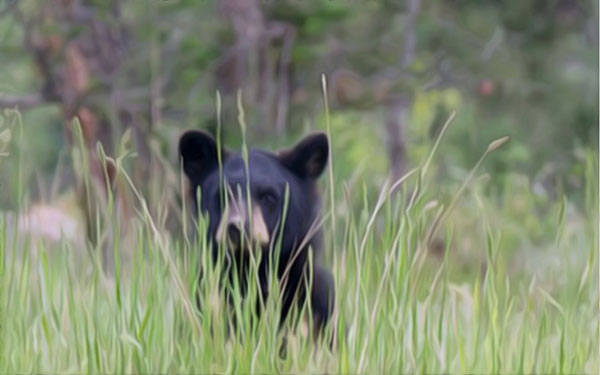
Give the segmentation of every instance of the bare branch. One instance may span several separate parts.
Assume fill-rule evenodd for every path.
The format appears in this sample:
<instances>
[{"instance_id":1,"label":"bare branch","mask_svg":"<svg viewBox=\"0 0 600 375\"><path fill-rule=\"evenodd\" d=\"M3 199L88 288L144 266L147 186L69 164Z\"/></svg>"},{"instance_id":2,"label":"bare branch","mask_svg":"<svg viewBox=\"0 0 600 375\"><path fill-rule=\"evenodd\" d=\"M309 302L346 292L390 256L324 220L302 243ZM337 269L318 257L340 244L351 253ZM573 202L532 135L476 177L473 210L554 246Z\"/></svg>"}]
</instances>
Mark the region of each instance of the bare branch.
<instances>
[{"instance_id":1,"label":"bare branch","mask_svg":"<svg viewBox=\"0 0 600 375\"><path fill-rule=\"evenodd\" d=\"M296 31L293 26L284 25L282 36L283 40L283 46L280 60L278 96L276 118L276 128L280 136L281 135L285 134L289 107L290 74L290 66L292 62L292 55L293 45L295 41Z\"/></svg>"},{"instance_id":2,"label":"bare branch","mask_svg":"<svg viewBox=\"0 0 600 375\"><path fill-rule=\"evenodd\" d=\"M404 46L402 55L401 60L401 67L404 68L412 64L414 60L415 56L416 45L415 24L416 18L418 14L420 7L420 0L408 0L408 17L404 33Z\"/></svg>"},{"instance_id":3,"label":"bare branch","mask_svg":"<svg viewBox=\"0 0 600 375\"><path fill-rule=\"evenodd\" d=\"M391 163L391 173L394 181L398 180L404 174L406 147L404 130L408 116L408 112L411 105L411 94L397 93L387 97L387 107L388 117L386 123L388 139L389 156ZM404 44L402 54L400 58L400 72L405 73L414 61L416 53L416 32L415 27L416 19L420 9L421 0L408 0L408 16L404 33Z\"/></svg>"}]
</instances>

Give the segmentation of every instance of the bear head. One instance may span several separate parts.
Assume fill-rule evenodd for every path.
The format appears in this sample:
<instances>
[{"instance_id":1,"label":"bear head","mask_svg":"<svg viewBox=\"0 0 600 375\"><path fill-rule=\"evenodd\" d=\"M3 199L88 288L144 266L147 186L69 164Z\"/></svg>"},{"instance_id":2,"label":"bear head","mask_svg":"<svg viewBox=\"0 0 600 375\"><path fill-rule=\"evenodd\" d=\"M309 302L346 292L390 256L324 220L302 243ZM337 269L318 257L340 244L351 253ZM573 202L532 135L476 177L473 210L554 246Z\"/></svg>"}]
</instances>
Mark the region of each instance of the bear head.
<instances>
[{"instance_id":1,"label":"bear head","mask_svg":"<svg viewBox=\"0 0 600 375\"><path fill-rule=\"evenodd\" d=\"M284 260L303 243L310 243L310 237L319 231L313 231L320 204L315 181L324 171L329 155L328 139L324 133L315 133L307 136L292 148L275 152L253 149L249 150L247 166L241 154L219 147L213 137L202 131L193 130L184 133L180 139L179 149L184 171L190 182L196 211L209 217L208 231L214 245L221 243L226 245L228 251L246 251L258 248L267 251L274 249L281 235L280 259Z\"/></svg>"}]
</instances>

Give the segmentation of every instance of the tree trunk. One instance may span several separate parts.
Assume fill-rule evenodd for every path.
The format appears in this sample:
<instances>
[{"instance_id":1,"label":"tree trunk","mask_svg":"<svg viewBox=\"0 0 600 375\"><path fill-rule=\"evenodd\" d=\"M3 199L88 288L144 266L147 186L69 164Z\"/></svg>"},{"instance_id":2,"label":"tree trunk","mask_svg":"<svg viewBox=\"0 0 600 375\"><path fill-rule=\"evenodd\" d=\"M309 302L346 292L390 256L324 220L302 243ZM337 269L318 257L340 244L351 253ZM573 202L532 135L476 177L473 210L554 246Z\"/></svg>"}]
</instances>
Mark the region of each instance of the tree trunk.
<instances>
[{"instance_id":1,"label":"tree trunk","mask_svg":"<svg viewBox=\"0 0 600 375\"><path fill-rule=\"evenodd\" d=\"M95 246L104 247L105 266L112 264L112 251L108 251L111 234L107 209L108 189L114 190L116 174L115 164L103 164L97 152L97 144L101 143L109 155L113 145L113 136L115 125L109 119L115 118L112 107L91 98L90 93L102 91L104 98L112 91L116 75L126 52L125 45L127 39L119 19L119 1L111 0L110 24L97 16L98 9L83 0L45 2L28 20L22 13L17 14L23 19L25 34L25 44L33 57L44 84L39 93L23 103L27 105L46 102L59 103L62 113L67 148L78 148L80 144L79 133L74 132L73 119L78 118L81 128L81 136L83 143L79 162L88 162L82 166L86 175L78 175L77 189L82 210L85 214L88 240ZM82 28L75 38L66 39L64 35L74 35L68 32L52 31L55 24L64 24ZM97 234L98 217L104 221L100 227L109 233ZM124 197L113 191L117 200Z\"/></svg>"},{"instance_id":2,"label":"tree trunk","mask_svg":"<svg viewBox=\"0 0 600 375\"><path fill-rule=\"evenodd\" d=\"M401 178L405 170L406 161L405 158L405 152L406 150L404 129L408 118L408 114L411 102L408 96L403 94L398 94L388 98L386 104L388 115L386 121L386 128L388 136L388 148L390 163L390 172L394 182Z\"/></svg>"},{"instance_id":3,"label":"tree trunk","mask_svg":"<svg viewBox=\"0 0 600 375\"><path fill-rule=\"evenodd\" d=\"M405 146L404 131L409 115L409 111L412 106L411 99L412 93L398 93L387 98L387 107L388 117L386 125L389 138L389 147L391 170L393 181L398 180L404 172L405 168ZM416 50L416 43L415 26L416 18L420 9L420 0L407 0L408 10L406 25L404 29L404 40L403 51L400 60L401 71L405 71L414 61Z\"/></svg>"},{"instance_id":4,"label":"tree trunk","mask_svg":"<svg viewBox=\"0 0 600 375\"><path fill-rule=\"evenodd\" d=\"M235 37L235 42L222 56L216 71L217 87L223 96L225 112L231 112L228 107L236 109L236 97L238 90L242 90L246 122L254 126L255 134L260 137L269 134L284 135L286 130L290 96L291 54L296 33L295 29L290 25L282 22L267 22L257 0L221 0L220 5L221 14L231 23ZM281 40L280 55L275 59L270 52L274 40Z\"/></svg>"}]
</instances>

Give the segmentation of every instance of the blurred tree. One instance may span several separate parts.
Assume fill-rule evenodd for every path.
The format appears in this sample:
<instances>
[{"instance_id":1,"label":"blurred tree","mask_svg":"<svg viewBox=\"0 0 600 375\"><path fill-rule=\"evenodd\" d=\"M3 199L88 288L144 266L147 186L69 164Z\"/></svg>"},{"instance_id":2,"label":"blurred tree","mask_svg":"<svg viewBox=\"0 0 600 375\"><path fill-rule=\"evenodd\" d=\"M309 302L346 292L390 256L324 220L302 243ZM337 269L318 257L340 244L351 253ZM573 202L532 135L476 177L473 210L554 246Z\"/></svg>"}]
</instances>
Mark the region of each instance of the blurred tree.
<instances>
[{"instance_id":1,"label":"blurred tree","mask_svg":"<svg viewBox=\"0 0 600 375\"><path fill-rule=\"evenodd\" d=\"M81 195L82 207L87 219L88 238L95 243L102 241L96 237L97 218L106 215L106 204L107 192L114 180L116 172L113 165L104 165L96 151L96 143L101 142L109 151L112 146L113 127L110 120L118 114L123 115L128 108L120 108L112 103L106 103L115 90L118 70L126 54L128 37L125 26L120 22L119 1L105 2L101 7L81 1L54 1L43 3L40 7L32 8L30 4L15 6L14 13L23 26L23 45L34 61L42 84L38 92L20 99L13 98L17 107L25 107L41 103L56 103L61 109L67 143L70 147L79 144L79 137L72 125L73 118L77 117L81 126L83 145L86 149L88 165L83 168L89 172L89 179L78 179L78 190Z\"/></svg>"},{"instance_id":2,"label":"blurred tree","mask_svg":"<svg viewBox=\"0 0 600 375\"><path fill-rule=\"evenodd\" d=\"M251 115L249 120L256 125L255 130L260 137L275 133L281 135L285 134L289 105L292 49L296 35L295 28L284 22L266 21L257 0L224 0L219 3L220 11L231 25L234 35L234 42L223 54L217 66L217 88L227 97L235 99L238 89L246 94L244 98L246 111ZM272 55L277 50L279 55ZM236 102L231 100L231 105Z\"/></svg>"},{"instance_id":3,"label":"blurred tree","mask_svg":"<svg viewBox=\"0 0 600 375\"><path fill-rule=\"evenodd\" d=\"M581 146L596 148L598 109L598 68L597 3L589 0L535 0L522 2L487 0L442 0L433 2L389 0L356 2L323 0L305 1L224 0L220 1L137 1L55 0L39 4L34 0L20 0L0 11L0 29L5 35L0 47L4 65L16 72L26 61L35 61L38 75L8 74L4 87L14 84L20 94L0 93L0 107L32 108L49 103L59 105L65 125L74 114L80 117L88 146L100 140L110 152L125 128L132 128L139 157L135 164L135 179L142 182L162 164L155 160L165 154L170 161L176 160L175 140L183 127L215 127L215 90L222 91L225 136L235 144L237 108L235 100L238 89L242 89L249 135L253 140L282 139L308 127L322 111L320 74L328 74L331 102L339 114L346 114L356 123L367 126L387 144L391 175L398 177L412 157L420 157L420 144L435 136L450 110L459 110L441 163L469 167L489 140L508 133L514 139L493 166L495 172L514 170L533 175L565 175L577 161L573 150ZM577 190L577 176L566 183ZM70 128L65 126L66 139L71 139ZM416 102L422 106L415 114Z\"/></svg>"}]
</instances>

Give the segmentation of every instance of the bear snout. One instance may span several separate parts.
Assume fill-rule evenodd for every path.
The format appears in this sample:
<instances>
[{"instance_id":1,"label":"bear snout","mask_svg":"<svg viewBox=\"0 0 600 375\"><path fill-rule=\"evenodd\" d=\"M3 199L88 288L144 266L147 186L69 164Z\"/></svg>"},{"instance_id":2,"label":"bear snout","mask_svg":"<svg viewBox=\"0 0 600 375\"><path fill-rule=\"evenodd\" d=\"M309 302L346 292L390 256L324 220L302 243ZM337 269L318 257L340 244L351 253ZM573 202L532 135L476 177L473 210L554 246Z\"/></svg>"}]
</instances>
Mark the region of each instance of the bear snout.
<instances>
[{"instance_id":1,"label":"bear snout","mask_svg":"<svg viewBox=\"0 0 600 375\"><path fill-rule=\"evenodd\" d=\"M249 214L246 202L241 202L233 201L225 211L216 233L217 240L226 242L231 249L235 251L239 249L243 239L245 243L251 245L268 246L270 242L270 235L269 230L265 222L262 211L259 205L251 203L252 220L248 220Z\"/></svg>"}]
</instances>

